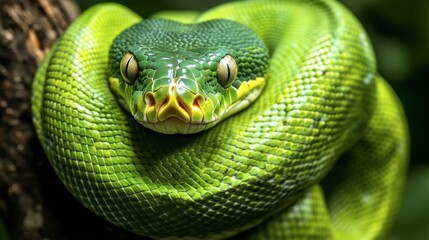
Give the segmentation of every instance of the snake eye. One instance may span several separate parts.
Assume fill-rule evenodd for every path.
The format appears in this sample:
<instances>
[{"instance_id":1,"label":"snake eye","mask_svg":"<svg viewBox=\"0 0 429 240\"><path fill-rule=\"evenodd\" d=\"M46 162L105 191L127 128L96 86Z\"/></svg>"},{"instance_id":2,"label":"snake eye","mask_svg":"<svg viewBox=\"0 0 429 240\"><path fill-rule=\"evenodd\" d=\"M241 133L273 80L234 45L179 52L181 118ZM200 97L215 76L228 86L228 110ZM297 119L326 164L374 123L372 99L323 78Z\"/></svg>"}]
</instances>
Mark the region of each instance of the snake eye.
<instances>
[{"instance_id":1,"label":"snake eye","mask_svg":"<svg viewBox=\"0 0 429 240\"><path fill-rule=\"evenodd\" d=\"M219 84L226 88L230 86L234 81L237 75L237 66L236 62L232 56L231 55L227 55L221 59L218 65L216 73L217 73L217 79Z\"/></svg>"},{"instance_id":2,"label":"snake eye","mask_svg":"<svg viewBox=\"0 0 429 240\"><path fill-rule=\"evenodd\" d=\"M125 80L127 82L131 84L137 79L139 71L137 61L135 57L132 53L128 52L123 57L120 64L120 71L122 76Z\"/></svg>"}]
</instances>

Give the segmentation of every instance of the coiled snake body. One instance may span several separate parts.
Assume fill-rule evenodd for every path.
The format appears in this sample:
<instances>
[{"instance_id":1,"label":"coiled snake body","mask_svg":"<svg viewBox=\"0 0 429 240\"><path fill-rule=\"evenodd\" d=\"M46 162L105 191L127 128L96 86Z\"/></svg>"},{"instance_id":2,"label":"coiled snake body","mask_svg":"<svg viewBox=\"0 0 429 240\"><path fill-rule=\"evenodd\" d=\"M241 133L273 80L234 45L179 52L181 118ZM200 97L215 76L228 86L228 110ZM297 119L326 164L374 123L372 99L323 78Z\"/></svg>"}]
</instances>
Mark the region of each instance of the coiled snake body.
<instances>
[{"instance_id":1,"label":"coiled snake body","mask_svg":"<svg viewBox=\"0 0 429 240\"><path fill-rule=\"evenodd\" d=\"M247 1L225 4L186 21L193 24L181 24L172 21L156 19L143 21L131 11L119 5L105 4L95 6L80 16L51 50L37 73L33 87L32 108L36 130L43 147L57 174L71 193L87 207L110 222L141 235L163 239L215 239L232 237L246 239L372 239L386 236L394 218L399 203L408 154L408 140L407 129L401 106L392 90L377 73L373 53L365 32L350 13L335 1L279 1Z\"/></svg>"}]
</instances>

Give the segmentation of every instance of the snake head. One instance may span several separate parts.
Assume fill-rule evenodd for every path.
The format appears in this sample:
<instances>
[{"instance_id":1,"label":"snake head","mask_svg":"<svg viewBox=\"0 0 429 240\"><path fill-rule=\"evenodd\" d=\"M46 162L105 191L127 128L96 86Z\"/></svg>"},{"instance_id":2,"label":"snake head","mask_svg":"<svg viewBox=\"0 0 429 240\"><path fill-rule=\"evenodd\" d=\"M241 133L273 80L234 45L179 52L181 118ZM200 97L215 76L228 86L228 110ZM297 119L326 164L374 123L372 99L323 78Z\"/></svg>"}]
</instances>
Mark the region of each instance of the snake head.
<instances>
[{"instance_id":1,"label":"snake head","mask_svg":"<svg viewBox=\"0 0 429 240\"><path fill-rule=\"evenodd\" d=\"M109 55L110 79L110 85L120 104L140 123L146 127L158 132L166 134L183 134L196 133L214 126L229 116L245 108L259 96L265 84L264 76L267 68L268 52L264 44L253 31L242 25L229 20L216 20L195 24L185 24L163 19L149 19L141 22L129 28L116 37L111 47Z\"/></svg>"}]
</instances>

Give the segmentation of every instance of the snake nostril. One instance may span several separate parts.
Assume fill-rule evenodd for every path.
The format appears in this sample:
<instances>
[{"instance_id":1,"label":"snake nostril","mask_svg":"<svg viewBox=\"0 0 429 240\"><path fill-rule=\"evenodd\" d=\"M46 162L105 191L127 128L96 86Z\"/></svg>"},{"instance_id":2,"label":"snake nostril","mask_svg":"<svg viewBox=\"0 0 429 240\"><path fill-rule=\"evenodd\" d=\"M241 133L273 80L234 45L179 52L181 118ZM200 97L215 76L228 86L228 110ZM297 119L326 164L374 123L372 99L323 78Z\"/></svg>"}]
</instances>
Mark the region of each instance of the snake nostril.
<instances>
[{"instance_id":1,"label":"snake nostril","mask_svg":"<svg viewBox=\"0 0 429 240\"><path fill-rule=\"evenodd\" d=\"M193 103L193 107L201 108L203 104L204 100L203 96L199 95L194 99Z\"/></svg>"},{"instance_id":2,"label":"snake nostril","mask_svg":"<svg viewBox=\"0 0 429 240\"><path fill-rule=\"evenodd\" d=\"M155 99L153 95L153 94L148 93L148 94L145 95L145 102L148 107L151 107L155 105Z\"/></svg>"}]
</instances>

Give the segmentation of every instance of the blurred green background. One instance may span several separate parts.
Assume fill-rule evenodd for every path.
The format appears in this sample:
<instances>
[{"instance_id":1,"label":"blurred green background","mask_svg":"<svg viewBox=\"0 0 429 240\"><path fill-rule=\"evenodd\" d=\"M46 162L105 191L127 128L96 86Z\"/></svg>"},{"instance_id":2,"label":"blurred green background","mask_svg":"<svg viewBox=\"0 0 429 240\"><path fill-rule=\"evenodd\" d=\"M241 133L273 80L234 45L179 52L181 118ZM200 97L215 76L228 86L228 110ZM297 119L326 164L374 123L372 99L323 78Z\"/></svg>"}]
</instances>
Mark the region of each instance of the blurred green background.
<instances>
[{"instance_id":1,"label":"blurred green background","mask_svg":"<svg viewBox=\"0 0 429 240\"><path fill-rule=\"evenodd\" d=\"M377 56L379 71L390 83L396 91L404 106L408 118L412 145L410 167L405 191L403 204L391 238L395 240L410 239L414 240L423 239L429 239L429 147L426 146L429 133L429 120L428 116L429 102L429 0L342 0L341 2L355 14L364 26L372 41ZM115 0L139 12L142 16L146 17L157 11L164 10L204 10L220 4L227 0L178 0L174 1L160 0L133 1L128 0ZM97 0L80 0L79 3L82 10L98 2L104 2Z\"/></svg>"}]
</instances>

